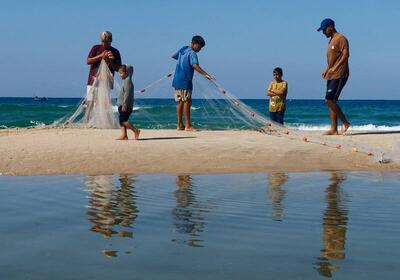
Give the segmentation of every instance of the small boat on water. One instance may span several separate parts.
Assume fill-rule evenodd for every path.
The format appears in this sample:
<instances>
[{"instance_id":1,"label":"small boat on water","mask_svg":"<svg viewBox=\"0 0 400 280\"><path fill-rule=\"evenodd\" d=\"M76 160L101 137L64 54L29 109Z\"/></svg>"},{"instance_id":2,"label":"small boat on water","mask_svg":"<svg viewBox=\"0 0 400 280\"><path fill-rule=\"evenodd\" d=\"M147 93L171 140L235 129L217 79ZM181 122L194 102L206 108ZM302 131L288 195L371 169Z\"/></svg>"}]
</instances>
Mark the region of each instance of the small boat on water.
<instances>
[{"instance_id":1,"label":"small boat on water","mask_svg":"<svg viewBox=\"0 0 400 280\"><path fill-rule=\"evenodd\" d=\"M35 101L46 101L49 99L46 97L42 97L36 96L32 99Z\"/></svg>"}]
</instances>

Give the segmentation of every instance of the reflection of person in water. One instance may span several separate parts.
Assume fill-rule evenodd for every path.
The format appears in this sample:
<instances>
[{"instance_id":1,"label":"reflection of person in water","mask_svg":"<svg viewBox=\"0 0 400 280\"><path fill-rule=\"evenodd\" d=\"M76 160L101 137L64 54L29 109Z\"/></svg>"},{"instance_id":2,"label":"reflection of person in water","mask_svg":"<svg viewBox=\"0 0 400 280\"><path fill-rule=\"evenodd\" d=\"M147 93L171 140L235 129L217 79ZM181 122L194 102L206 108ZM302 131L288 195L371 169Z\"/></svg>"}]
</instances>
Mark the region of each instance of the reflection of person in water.
<instances>
[{"instance_id":1,"label":"reflection of person in water","mask_svg":"<svg viewBox=\"0 0 400 280\"><path fill-rule=\"evenodd\" d=\"M344 203L346 202L346 194L341 190L340 186L346 178L342 173L333 172L330 179L330 183L326 190L326 198L327 206L324 214L323 223L323 246L321 250L321 255L317 264L317 269L320 274L327 277L332 277L332 271L339 268L339 267L329 262L329 260L340 260L345 258L345 247L348 213L347 209Z\"/></svg>"},{"instance_id":2,"label":"reflection of person in water","mask_svg":"<svg viewBox=\"0 0 400 280\"><path fill-rule=\"evenodd\" d=\"M115 220L114 216L112 203L113 203L112 199L114 188L112 180L112 176L88 176L85 180L86 189L89 193L88 209L87 213L89 217L89 219L93 224L90 230L94 232L100 233L107 237L111 237L112 233L112 225L114 225Z\"/></svg>"},{"instance_id":3,"label":"reflection of person in water","mask_svg":"<svg viewBox=\"0 0 400 280\"><path fill-rule=\"evenodd\" d=\"M93 224L90 230L101 234L106 237L111 237L116 234L121 237L133 237L132 226L139 212L136 205L135 199L136 197L133 185L135 181L134 178L126 176L120 176L119 181L121 186L118 190L114 185L112 176L88 176L85 181L86 188L89 194L88 208L87 212L89 219ZM110 256L116 256L116 251L103 251L103 254Z\"/></svg>"},{"instance_id":4,"label":"reflection of person in water","mask_svg":"<svg viewBox=\"0 0 400 280\"><path fill-rule=\"evenodd\" d=\"M199 205L195 198L192 188L193 185L191 175L178 175L176 179L176 183L177 189L174 194L176 201L176 206L173 210L174 222L177 232L186 235L190 235L188 240L173 239L174 242L182 242L194 247L201 247L202 240L199 239L200 234L203 230L204 226L204 220L200 213L205 211L200 209Z\"/></svg>"},{"instance_id":5,"label":"reflection of person in water","mask_svg":"<svg viewBox=\"0 0 400 280\"><path fill-rule=\"evenodd\" d=\"M287 191L281 186L288 180L288 176L284 173L280 173L276 172L278 173L269 173L268 176L268 199L269 199L272 210L272 216L274 220L278 221L282 221L284 208L282 204L282 200L283 200Z\"/></svg>"},{"instance_id":6,"label":"reflection of person in water","mask_svg":"<svg viewBox=\"0 0 400 280\"><path fill-rule=\"evenodd\" d=\"M137 218L139 210L138 209L135 202L136 196L133 185L134 185L135 179L131 177L125 176L120 176L119 180L120 184L120 188L117 192L116 197L116 223L123 227L131 229L136 218ZM133 233L131 230L127 231L120 230L118 234L122 237L132 237Z\"/></svg>"}]
</instances>

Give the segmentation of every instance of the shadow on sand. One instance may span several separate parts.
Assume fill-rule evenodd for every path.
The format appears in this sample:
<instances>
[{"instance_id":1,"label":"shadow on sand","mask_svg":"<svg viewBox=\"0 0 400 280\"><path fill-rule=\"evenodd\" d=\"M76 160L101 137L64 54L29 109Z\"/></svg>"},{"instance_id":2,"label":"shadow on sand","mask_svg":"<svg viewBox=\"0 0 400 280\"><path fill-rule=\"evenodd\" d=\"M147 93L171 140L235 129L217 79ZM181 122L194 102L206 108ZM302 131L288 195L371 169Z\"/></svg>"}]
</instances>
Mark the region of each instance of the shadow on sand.
<instances>
[{"instance_id":1,"label":"shadow on sand","mask_svg":"<svg viewBox=\"0 0 400 280\"><path fill-rule=\"evenodd\" d=\"M157 140L177 140L181 139L196 138L196 137L191 136L188 136L184 137L157 137L145 138L141 138L136 141L140 141Z\"/></svg>"},{"instance_id":2,"label":"shadow on sand","mask_svg":"<svg viewBox=\"0 0 400 280\"><path fill-rule=\"evenodd\" d=\"M346 136L347 135L349 136L366 135L372 135L389 134L400 134L400 131L368 131L364 132L360 131L361 132L347 132Z\"/></svg>"}]
</instances>

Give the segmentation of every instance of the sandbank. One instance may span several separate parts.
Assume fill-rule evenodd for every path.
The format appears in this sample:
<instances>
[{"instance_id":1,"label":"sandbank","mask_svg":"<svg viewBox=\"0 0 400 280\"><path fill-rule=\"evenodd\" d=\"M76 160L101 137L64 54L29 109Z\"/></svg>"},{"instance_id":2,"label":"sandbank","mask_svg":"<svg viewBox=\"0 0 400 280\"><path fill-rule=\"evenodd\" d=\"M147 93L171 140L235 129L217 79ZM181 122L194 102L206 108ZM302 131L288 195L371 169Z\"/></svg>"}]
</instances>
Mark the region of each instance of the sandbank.
<instances>
[{"instance_id":1,"label":"sandbank","mask_svg":"<svg viewBox=\"0 0 400 280\"><path fill-rule=\"evenodd\" d=\"M255 172L300 172L334 170L356 171L389 170L400 169L400 164L396 161L382 165L373 157L346 149L338 149L287 138L264 134L256 131L244 130L206 131L190 132L171 130L152 130L142 129L140 140L118 141L114 140L119 134L119 130L93 129L71 129L52 128L48 129L10 129L0 130L0 174L5 175L38 175L83 174L91 175L104 174L162 173L185 174ZM351 143L371 146L393 151L399 148L400 133L377 134L360 133L350 136L325 136Z\"/></svg>"}]
</instances>

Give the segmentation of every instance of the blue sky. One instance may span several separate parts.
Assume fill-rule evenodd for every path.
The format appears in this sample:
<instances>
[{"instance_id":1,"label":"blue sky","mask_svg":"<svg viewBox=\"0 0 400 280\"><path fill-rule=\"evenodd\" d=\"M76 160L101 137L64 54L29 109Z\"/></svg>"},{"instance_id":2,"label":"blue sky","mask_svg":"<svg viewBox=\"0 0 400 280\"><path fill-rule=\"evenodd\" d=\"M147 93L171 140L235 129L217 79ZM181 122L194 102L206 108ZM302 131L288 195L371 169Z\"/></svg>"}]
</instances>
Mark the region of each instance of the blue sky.
<instances>
[{"instance_id":1,"label":"blue sky","mask_svg":"<svg viewBox=\"0 0 400 280\"><path fill-rule=\"evenodd\" d=\"M272 69L277 66L284 68L284 79L289 81L289 98L320 99L324 97L325 82L319 76L325 67L327 38L316 31L322 18L331 17L336 21L337 29L350 40L350 79L342 95L342 99L400 99L400 93L397 85L400 77L399 33L400 1L300 1L292 0L270 1L227 1L223 0L185 1L172 0L122 1L54 1L3 1L0 13L0 25L2 61L0 71L2 85L0 96L17 96L80 97L84 95L88 69L86 58L92 45L99 43L99 34L103 29L112 31L114 40L113 45L119 49L124 63L135 65L137 87L144 86L175 68L174 62L170 57L172 53L182 46L189 43L192 35L199 34L206 38L207 45L199 54L200 64L207 71L216 77L219 83L240 98L265 98L265 88L272 78Z\"/></svg>"}]
</instances>

